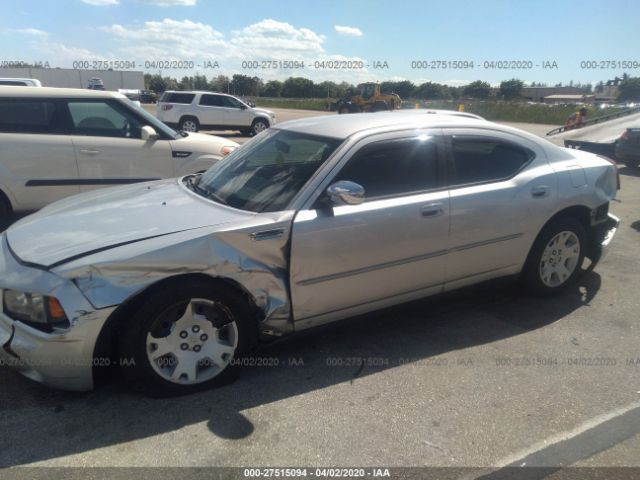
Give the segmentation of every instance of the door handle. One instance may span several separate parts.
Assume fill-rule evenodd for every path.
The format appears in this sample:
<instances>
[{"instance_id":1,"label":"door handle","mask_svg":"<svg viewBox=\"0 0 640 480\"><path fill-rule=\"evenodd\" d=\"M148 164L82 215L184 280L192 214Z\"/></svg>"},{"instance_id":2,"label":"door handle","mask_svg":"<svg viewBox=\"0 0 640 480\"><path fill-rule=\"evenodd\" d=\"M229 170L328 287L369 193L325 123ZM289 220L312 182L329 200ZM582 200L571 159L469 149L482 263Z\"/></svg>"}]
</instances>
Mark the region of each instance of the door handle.
<instances>
[{"instance_id":1,"label":"door handle","mask_svg":"<svg viewBox=\"0 0 640 480\"><path fill-rule=\"evenodd\" d=\"M95 149L81 149L80 152L81 154L88 155L96 155L100 153L100 151Z\"/></svg>"},{"instance_id":2,"label":"door handle","mask_svg":"<svg viewBox=\"0 0 640 480\"><path fill-rule=\"evenodd\" d=\"M532 197L536 198L547 197L550 191L550 186L538 186L533 188L532 187L531 193Z\"/></svg>"},{"instance_id":3,"label":"door handle","mask_svg":"<svg viewBox=\"0 0 640 480\"><path fill-rule=\"evenodd\" d=\"M425 205L420 208L421 215L422 217L431 218L441 216L444 212L442 203L434 203Z\"/></svg>"}]
</instances>

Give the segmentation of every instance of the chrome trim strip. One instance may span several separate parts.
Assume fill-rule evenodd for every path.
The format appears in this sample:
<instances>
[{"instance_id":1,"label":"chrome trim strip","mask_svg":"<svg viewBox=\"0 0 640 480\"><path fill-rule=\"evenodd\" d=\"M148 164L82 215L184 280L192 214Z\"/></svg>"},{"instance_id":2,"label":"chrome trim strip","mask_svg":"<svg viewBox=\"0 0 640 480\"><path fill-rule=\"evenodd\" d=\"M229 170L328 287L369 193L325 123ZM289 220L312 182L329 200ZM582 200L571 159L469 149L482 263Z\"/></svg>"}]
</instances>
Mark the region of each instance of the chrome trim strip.
<instances>
[{"instance_id":1,"label":"chrome trim strip","mask_svg":"<svg viewBox=\"0 0 640 480\"><path fill-rule=\"evenodd\" d=\"M366 273L373 271L392 267L423 260L440 256L447 254L449 250L442 250L416 256L388 262L343 272L317 277L302 280L296 283L305 286L345 277Z\"/></svg>"},{"instance_id":2,"label":"chrome trim strip","mask_svg":"<svg viewBox=\"0 0 640 480\"><path fill-rule=\"evenodd\" d=\"M405 264L424 260L448 254L452 252L462 251L495 243L516 239L522 237L524 233L519 233L496 238L467 244L456 247L452 249L437 251L421 255L401 259L343 272L305 279L297 282L298 285L305 286L360 274L367 273L373 271L397 266Z\"/></svg>"},{"instance_id":3,"label":"chrome trim strip","mask_svg":"<svg viewBox=\"0 0 640 480\"><path fill-rule=\"evenodd\" d=\"M521 233L516 233L518 234L513 234L505 236L467 244L465 244L454 248L450 251L461 251L500 242L505 241L516 239L524 235Z\"/></svg>"}]
</instances>

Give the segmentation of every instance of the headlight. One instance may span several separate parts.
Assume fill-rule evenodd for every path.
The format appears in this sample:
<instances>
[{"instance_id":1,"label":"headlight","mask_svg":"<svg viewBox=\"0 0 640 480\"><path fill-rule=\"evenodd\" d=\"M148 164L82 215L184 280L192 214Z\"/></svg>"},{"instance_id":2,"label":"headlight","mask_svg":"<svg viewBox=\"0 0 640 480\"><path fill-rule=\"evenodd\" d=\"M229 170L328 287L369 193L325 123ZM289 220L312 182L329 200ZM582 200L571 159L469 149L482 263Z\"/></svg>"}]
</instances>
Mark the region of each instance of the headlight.
<instances>
[{"instance_id":1,"label":"headlight","mask_svg":"<svg viewBox=\"0 0 640 480\"><path fill-rule=\"evenodd\" d=\"M235 146L224 146L223 148L222 146L221 153L224 157L234 151L237 147Z\"/></svg>"},{"instance_id":2,"label":"headlight","mask_svg":"<svg viewBox=\"0 0 640 480\"><path fill-rule=\"evenodd\" d=\"M32 293L9 290L3 290L3 309L6 314L14 319L30 323L43 324L59 324L68 322L64 311L58 300L54 297Z\"/></svg>"}]
</instances>

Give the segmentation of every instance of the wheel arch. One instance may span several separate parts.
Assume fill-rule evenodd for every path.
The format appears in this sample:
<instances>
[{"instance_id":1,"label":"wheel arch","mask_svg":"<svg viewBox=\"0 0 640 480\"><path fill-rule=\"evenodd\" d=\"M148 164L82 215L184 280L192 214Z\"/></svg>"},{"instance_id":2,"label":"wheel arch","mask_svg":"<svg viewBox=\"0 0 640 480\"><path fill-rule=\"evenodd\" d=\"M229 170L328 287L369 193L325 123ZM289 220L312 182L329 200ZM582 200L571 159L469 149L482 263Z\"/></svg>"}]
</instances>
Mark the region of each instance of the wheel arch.
<instances>
[{"instance_id":1,"label":"wheel arch","mask_svg":"<svg viewBox=\"0 0 640 480\"><path fill-rule=\"evenodd\" d=\"M128 298L111 313L102 328L94 346L93 356L94 360L101 359L110 359L107 364L115 367L117 362L118 339L117 334L123 327L126 322L146 298L158 290L173 284L191 282L200 282L210 284L211 288L222 287L230 290L247 300L257 328L259 322L265 317L265 313L257 304L253 296L239 283L233 279L222 277L216 277L201 273L189 273L162 279L147 286L143 289ZM94 361L93 375L95 384L100 383L113 374L115 369L106 369L98 367L103 362Z\"/></svg>"}]
</instances>

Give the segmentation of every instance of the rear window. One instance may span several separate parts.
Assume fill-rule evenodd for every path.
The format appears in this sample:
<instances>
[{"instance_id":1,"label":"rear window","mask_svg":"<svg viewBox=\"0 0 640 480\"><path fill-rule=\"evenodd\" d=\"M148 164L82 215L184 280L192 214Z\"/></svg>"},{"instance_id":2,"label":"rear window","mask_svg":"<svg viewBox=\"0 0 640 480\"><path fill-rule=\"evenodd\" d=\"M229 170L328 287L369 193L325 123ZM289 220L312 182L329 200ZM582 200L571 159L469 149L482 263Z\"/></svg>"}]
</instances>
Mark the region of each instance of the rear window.
<instances>
[{"instance_id":1,"label":"rear window","mask_svg":"<svg viewBox=\"0 0 640 480\"><path fill-rule=\"evenodd\" d=\"M170 92L166 92L162 95L161 102L168 103L191 104L196 94L190 93L182 93Z\"/></svg>"},{"instance_id":2,"label":"rear window","mask_svg":"<svg viewBox=\"0 0 640 480\"><path fill-rule=\"evenodd\" d=\"M21 133L54 133L59 130L60 124L58 120L58 107L54 102L29 99L21 100L16 100L0 99L0 132Z\"/></svg>"},{"instance_id":3,"label":"rear window","mask_svg":"<svg viewBox=\"0 0 640 480\"><path fill-rule=\"evenodd\" d=\"M0 85L13 86L28 86L28 84L27 83L23 81L9 80L0 80Z\"/></svg>"}]
</instances>

